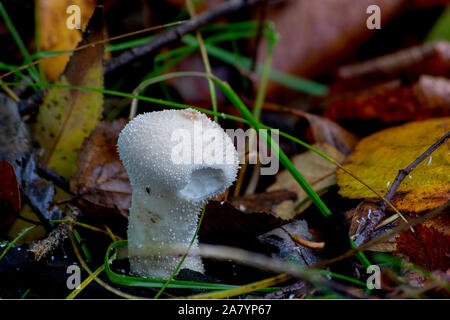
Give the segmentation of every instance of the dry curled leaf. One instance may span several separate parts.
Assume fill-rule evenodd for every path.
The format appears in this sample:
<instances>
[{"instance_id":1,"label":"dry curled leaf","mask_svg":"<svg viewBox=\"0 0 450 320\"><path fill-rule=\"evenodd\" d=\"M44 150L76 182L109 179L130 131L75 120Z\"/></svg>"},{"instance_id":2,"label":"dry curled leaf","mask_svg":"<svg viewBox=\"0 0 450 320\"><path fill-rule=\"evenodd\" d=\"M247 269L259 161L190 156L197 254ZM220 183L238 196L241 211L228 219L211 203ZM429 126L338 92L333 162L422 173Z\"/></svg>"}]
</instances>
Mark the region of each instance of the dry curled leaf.
<instances>
[{"instance_id":1,"label":"dry curled leaf","mask_svg":"<svg viewBox=\"0 0 450 320\"><path fill-rule=\"evenodd\" d=\"M79 152L77 160L78 170L75 176L71 180L71 191L79 196L78 203L84 207L86 212L92 212L98 214L99 212L112 211L126 216L131 205L131 188L128 177L117 152L116 146L119 133L126 123L124 119L111 122L101 122L91 134L84 142Z\"/></svg>"},{"instance_id":2,"label":"dry curled leaf","mask_svg":"<svg viewBox=\"0 0 450 320\"><path fill-rule=\"evenodd\" d=\"M450 130L450 118L440 118L422 121L418 121L380 131L361 140L353 152L344 162L345 167L382 194L386 193L400 170L405 168L441 137ZM449 156L449 146L448 141L432 153L429 158L421 163L403 180L391 201L400 210L408 212L420 212L438 207L449 199L450 191L448 182ZM364 198L373 198L373 193L368 189L341 170L337 171L337 182L340 188L339 192L342 196L353 199Z\"/></svg>"}]
</instances>

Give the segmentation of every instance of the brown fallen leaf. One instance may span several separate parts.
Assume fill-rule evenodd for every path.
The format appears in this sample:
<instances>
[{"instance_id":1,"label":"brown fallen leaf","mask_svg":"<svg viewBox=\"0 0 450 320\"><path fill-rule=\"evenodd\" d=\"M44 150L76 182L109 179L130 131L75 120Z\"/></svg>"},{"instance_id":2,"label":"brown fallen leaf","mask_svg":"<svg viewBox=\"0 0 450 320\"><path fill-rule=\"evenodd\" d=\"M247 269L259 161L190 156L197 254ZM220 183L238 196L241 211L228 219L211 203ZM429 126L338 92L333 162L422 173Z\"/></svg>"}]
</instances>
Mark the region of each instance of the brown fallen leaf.
<instances>
[{"instance_id":1,"label":"brown fallen leaf","mask_svg":"<svg viewBox=\"0 0 450 320\"><path fill-rule=\"evenodd\" d=\"M301 154L294 156L291 161L304 177L310 186L317 192L323 192L332 186L336 184L336 166L332 164L310 150ZM292 219L299 214L308 208L311 202L306 194L287 170L284 170L277 174L275 183L268 187L266 191L272 191L284 189L297 193L297 201L286 200L277 205L273 210L277 217L286 220ZM312 146L340 162L344 159L344 155L329 145L327 144L315 144Z\"/></svg>"},{"instance_id":2,"label":"brown fallen leaf","mask_svg":"<svg viewBox=\"0 0 450 320\"><path fill-rule=\"evenodd\" d=\"M431 219L429 219L414 228L414 234L410 231L403 232L396 240L396 248L394 254L404 257L413 263L430 271L440 270L443 271L450 269L450 214L447 212Z\"/></svg>"},{"instance_id":3,"label":"brown fallen leaf","mask_svg":"<svg viewBox=\"0 0 450 320\"><path fill-rule=\"evenodd\" d=\"M450 115L450 80L445 78L422 75L417 82L411 85L402 85L399 80L385 83L360 92L341 95L330 99L326 110L323 115L335 121L358 119L368 120L373 119L379 119L385 122L394 122L420 120L435 117L442 117Z\"/></svg>"},{"instance_id":4,"label":"brown fallen leaf","mask_svg":"<svg viewBox=\"0 0 450 320\"><path fill-rule=\"evenodd\" d=\"M127 216L131 203L131 188L128 177L117 152L116 146L119 133L127 122L123 119L112 122L100 122L92 133L84 142L79 152L77 160L78 171L71 180L70 185L71 191L79 196L78 200L78 204L82 206L85 211L97 214L101 213L112 212L118 213Z\"/></svg>"}]
</instances>

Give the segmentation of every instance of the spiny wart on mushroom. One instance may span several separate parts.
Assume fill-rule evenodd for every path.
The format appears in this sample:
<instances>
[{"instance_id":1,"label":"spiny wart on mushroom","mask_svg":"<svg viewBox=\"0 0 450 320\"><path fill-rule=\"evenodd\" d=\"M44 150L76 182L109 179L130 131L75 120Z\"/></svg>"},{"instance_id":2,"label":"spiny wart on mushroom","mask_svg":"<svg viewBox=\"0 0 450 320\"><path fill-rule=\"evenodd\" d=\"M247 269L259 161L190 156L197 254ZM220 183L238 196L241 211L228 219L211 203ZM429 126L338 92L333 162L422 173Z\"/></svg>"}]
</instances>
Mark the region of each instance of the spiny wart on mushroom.
<instances>
[{"instance_id":1,"label":"spiny wart on mushroom","mask_svg":"<svg viewBox=\"0 0 450 320\"><path fill-rule=\"evenodd\" d=\"M120 133L118 141L118 149L121 159L128 174L132 188L132 205L130 211L128 234L128 249L131 271L141 276L156 278L168 278L177 266L182 257L163 254L171 247L187 249L194 235L198 221L198 215L203 205L212 198L225 191L235 180L238 167L238 157L232 141L218 124L210 120L203 114L192 109L184 110L167 110L142 114L130 121ZM189 146L187 159L193 159L197 161L174 161L174 150L180 146L180 139ZM204 271L201 258L197 256L188 256L182 266L202 273ZM213 149L215 157L205 155ZM181 135L174 135L178 130L183 130ZM198 246L198 238L192 246ZM198 149L199 144L205 147ZM226 158L229 161L220 161Z\"/></svg>"}]
</instances>

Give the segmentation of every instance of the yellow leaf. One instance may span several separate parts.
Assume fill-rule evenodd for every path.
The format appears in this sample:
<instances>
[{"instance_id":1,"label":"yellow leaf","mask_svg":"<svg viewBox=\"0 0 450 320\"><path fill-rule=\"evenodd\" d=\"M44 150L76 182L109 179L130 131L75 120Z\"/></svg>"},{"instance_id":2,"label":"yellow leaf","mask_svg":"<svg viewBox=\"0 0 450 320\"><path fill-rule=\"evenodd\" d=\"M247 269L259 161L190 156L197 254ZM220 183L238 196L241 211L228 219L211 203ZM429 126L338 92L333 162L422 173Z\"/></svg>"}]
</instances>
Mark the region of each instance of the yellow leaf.
<instances>
[{"instance_id":1,"label":"yellow leaf","mask_svg":"<svg viewBox=\"0 0 450 320\"><path fill-rule=\"evenodd\" d=\"M445 134L450 129L450 118L440 118L423 121L418 121L380 131L361 140L353 152L344 162L345 167L384 195L389 189L400 170L405 168ZM419 212L440 206L448 200L450 195L449 179L450 173L449 146L448 141L437 149L425 160L416 167L402 182L392 200L393 204L400 210L408 212ZM370 198L374 196L372 192L341 170L338 170L337 181L340 188L339 192L342 196L350 198Z\"/></svg>"},{"instance_id":2,"label":"yellow leaf","mask_svg":"<svg viewBox=\"0 0 450 320\"><path fill-rule=\"evenodd\" d=\"M38 30L38 40L40 43L42 51L49 51L70 50L75 48L77 44L81 39L81 34L80 30L67 28L66 21L71 15L66 12L67 8L71 5L78 5L80 8L80 15L81 29L84 30L94 10L96 2L95 0L38 0L36 4L36 16L39 23L36 23ZM62 54L54 57L45 59L42 64L47 79L54 82L63 71L69 59L69 54Z\"/></svg>"},{"instance_id":3,"label":"yellow leaf","mask_svg":"<svg viewBox=\"0 0 450 320\"><path fill-rule=\"evenodd\" d=\"M77 152L83 141L96 126L101 116L102 111L103 97L101 93L82 90L74 90L54 87L49 90L40 107L37 121L33 127L34 136L36 140L44 148L45 152L41 159L44 164L64 177L69 178L76 172L76 160ZM71 58L64 73L59 79L58 84L80 86L103 89L103 64L104 44L97 44L75 52ZM84 38L79 46L104 39L104 33L103 10L99 7L95 11L87 27Z\"/></svg>"}]
</instances>

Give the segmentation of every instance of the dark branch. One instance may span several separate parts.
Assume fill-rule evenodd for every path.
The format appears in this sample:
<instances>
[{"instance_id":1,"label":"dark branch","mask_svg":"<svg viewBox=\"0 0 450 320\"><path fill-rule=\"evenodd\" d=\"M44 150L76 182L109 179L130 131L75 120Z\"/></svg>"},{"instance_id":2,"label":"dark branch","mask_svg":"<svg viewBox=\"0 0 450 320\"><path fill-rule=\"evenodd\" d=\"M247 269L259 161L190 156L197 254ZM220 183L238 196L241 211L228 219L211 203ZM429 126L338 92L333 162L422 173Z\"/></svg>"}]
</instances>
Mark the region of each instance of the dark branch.
<instances>
[{"instance_id":1,"label":"dark branch","mask_svg":"<svg viewBox=\"0 0 450 320\"><path fill-rule=\"evenodd\" d=\"M70 189L70 184L69 180L66 179L47 167L41 163L38 163L37 168L37 173L43 178L54 183L56 186L60 188L67 193L71 195L73 194Z\"/></svg>"}]
</instances>

